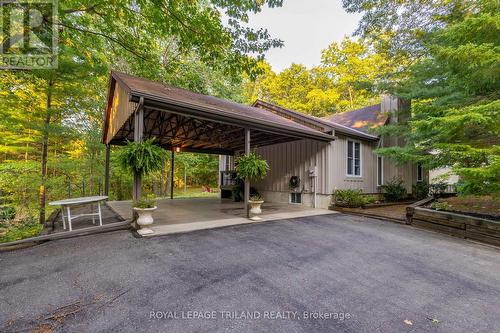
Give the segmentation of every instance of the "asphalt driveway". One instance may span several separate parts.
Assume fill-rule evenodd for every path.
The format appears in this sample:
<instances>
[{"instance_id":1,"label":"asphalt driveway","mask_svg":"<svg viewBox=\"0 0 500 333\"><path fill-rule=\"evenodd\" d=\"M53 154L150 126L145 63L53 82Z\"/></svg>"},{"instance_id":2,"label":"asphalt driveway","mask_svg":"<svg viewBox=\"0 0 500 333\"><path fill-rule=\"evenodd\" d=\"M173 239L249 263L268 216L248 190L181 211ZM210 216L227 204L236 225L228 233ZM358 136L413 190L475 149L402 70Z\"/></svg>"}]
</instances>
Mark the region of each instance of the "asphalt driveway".
<instances>
[{"instance_id":1,"label":"asphalt driveway","mask_svg":"<svg viewBox=\"0 0 500 333\"><path fill-rule=\"evenodd\" d=\"M337 214L278 221L138 240L125 231L51 242L32 248L0 254L0 331L46 330L89 332L111 331L122 332L149 331L188 332L236 331L241 332L328 332L334 331L347 332L492 332L500 328L500 250L433 233L378 220Z\"/></svg>"}]
</instances>

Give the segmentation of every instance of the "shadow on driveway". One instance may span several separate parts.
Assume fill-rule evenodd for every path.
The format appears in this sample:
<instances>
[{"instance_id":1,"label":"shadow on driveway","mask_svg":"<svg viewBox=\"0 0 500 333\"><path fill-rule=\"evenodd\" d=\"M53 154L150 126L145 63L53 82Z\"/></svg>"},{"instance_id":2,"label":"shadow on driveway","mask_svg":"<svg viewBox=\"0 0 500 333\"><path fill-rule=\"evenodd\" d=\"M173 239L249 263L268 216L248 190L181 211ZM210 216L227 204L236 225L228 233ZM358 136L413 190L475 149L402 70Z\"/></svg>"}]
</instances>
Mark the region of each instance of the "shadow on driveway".
<instances>
[{"instance_id":1,"label":"shadow on driveway","mask_svg":"<svg viewBox=\"0 0 500 333\"><path fill-rule=\"evenodd\" d=\"M123 231L51 242L31 248L0 254L0 331L21 331L36 328L49 330L90 332L105 331L161 331L176 332L233 330L239 332L277 331L290 332L312 331L317 332L399 332L403 331L456 332L492 332L500 327L500 250L409 227L367 218L338 214L277 221L137 240L129 232ZM304 313L316 317L306 319Z\"/></svg>"}]
</instances>

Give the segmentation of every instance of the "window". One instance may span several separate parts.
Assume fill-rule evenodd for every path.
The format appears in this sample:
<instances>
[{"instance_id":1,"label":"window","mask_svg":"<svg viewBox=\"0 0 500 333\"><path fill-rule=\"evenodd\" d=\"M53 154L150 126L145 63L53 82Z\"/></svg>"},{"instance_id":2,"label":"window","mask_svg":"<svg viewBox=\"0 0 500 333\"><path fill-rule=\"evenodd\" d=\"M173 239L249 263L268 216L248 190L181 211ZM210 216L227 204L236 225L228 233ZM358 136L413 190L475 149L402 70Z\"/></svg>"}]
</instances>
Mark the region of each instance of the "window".
<instances>
[{"instance_id":1,"label":"window","mask_svg":"<svg viewBox=\"0 0 500 333\"><path fill-rule=\"evenodd\" d=\"M298 204L302 203L301 193L290 193L290 203L294 204Z\"/></svg>"},{"instance_id":2,"label":"window","mask_svg":"<svg viewBox=\"0 0 500 333\"><path fill-rule=\"evenodd\" d=\"M361 146L360 142L358 142L347 140L347 176L361 176Z\"/></svg>"},{"instance_id":3,"label":"window","mask_svg":"<svg viewBox=\"0 0 500 333\"><path fill-rule=\"evenodd\" d=\"M423 167L419 162L417 165L417 181L423 181Z\"/></svg>"},{"instance_id":4,"label":"window","mask_svg":"<svg viewBox=\"0 0 500 333\"><path fill-rule=\"evenodd\" d=\"M382 186L383 184L383 157L381 156L377 156L377 186Z\"/></svg>"},{"instance_id":5,"label":"window","mask_svg":"<svg viewBox=\"0 0 500 333\"><path fill-rule=\"evenodd\" d=\"M231 156L227 155L224 155L224 161L225 169L223 170L228 171L232 170L231 163L232 165L231 160Z\"/></svg>"}]
</instances>

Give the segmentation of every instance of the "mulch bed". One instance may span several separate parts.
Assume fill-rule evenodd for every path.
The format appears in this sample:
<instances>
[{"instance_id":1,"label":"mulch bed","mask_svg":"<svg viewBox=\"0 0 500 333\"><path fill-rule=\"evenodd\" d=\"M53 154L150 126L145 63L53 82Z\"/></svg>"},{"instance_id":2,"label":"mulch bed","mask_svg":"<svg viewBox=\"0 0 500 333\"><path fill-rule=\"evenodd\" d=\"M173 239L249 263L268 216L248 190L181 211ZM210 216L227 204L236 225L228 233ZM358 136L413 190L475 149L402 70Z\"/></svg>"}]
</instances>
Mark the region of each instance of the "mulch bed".
<instances>
[{"instance_id":1,"label":"mulch bed","mask_svg":"<svg viewBox=\"0 0 500 333\"><path fill-rule=\"evenodd\" d=\"M441 210L466 215L497 221L500 221L500 200L489 196L456 196L458 197L453 197L438 199L439 202L447 202L450 208ZM433 209L429 203L425 208Z\"/></svg>"}]
</instances>

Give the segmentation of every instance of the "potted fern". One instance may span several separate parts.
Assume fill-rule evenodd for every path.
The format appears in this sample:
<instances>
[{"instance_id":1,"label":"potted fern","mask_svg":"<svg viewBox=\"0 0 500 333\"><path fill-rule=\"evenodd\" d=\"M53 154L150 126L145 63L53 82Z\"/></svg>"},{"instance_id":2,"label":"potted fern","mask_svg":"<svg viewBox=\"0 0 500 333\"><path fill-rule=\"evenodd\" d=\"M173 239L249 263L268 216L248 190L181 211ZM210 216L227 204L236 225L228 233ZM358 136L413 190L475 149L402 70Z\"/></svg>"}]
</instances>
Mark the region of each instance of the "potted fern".
<instances>
[{"instance_id":1,"label":"potted fern","mask_svg":"<svg viewBox=\"0 0 500 333\"><path fill-rule=\"evenodd\" d=\"M267 174L269 167L267 161L260 156L255 153L251 153L248 155L244 155L237 158L235 162L235 170L237 175L240 179L244 179L250 181L255 181L263 179ZM264 202L263 197L259 194L255 194L251 196L248 204L251 206L250 212L256 215L261 213L261 206Z\"/></svg>"},{"instance_id":2,"label":"potted fern","mask_svg":"<svg viewBox=\"0 0 500 333\"><path fill-rule=\"evenodd\" d=\"M154 144L155 138L146 140L143 142L128 142L120 152L118 156L119 161L122 168L130 173L139 175L140 177L162 170L166 156L166 151L160 147ZM152 212L156 209L155 200L151 197L147 197L133 202L134 211L138 214L137 223L141 228L138 232L142 235L154 232L151 229L143 227L153 224Z\"/></svg>"}]
</instances>

